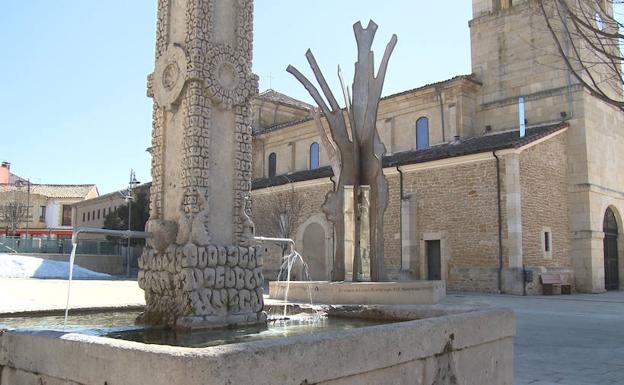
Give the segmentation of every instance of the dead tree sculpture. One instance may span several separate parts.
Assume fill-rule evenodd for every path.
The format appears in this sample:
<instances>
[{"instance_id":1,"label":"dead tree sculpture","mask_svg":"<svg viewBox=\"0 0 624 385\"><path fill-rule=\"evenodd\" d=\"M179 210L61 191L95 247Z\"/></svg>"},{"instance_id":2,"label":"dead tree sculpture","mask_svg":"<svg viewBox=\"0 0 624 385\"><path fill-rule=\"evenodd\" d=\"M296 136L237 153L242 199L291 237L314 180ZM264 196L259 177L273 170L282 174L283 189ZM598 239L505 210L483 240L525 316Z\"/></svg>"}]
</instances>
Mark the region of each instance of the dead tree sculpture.
<instances>
[{"instance_id":1,"label":"dead tree sculpture","mask_svg":"<svg viewBox=\"0 0 624 385\"><path fill-rule=\"evenodd\" d=\"M369 218L371 267L371 281L383 281L386 277L384 263L383 217L388 201L388 186L382 170L382 158L385 153L385 147L381 141L376 128L378 108L389 59L397 42L397 36L393 35L385 50L377 75L374 70L374 55L371 48L378 26L372 20L365 29L359 21L353 27L358 49L358 59L355 65L355 73L352 87L353 93L352 98L339 73L346 103L346 112L340 107L321 72L314 56L309 49L305 55L325 97L327 103L313 84L292 65L286 70L300 81L320 108L313 113L324 147L328 154L334 174L335 189L327 194L323 209L329 221L334 223L335 229L336 248L332 280L345 280L345 251L344 247L345 229L343 210L345 206L343 190L345 186L353 186L356 215L359 219L359 186L370 185L370 214ZM358 275L361 264L359 246L360 222L356 218L355 238L355 253L353 267L353 276L355 280ZM325 128L322 123L321 114L325 117L330 128Z\"/></svg>"}]
</instances>

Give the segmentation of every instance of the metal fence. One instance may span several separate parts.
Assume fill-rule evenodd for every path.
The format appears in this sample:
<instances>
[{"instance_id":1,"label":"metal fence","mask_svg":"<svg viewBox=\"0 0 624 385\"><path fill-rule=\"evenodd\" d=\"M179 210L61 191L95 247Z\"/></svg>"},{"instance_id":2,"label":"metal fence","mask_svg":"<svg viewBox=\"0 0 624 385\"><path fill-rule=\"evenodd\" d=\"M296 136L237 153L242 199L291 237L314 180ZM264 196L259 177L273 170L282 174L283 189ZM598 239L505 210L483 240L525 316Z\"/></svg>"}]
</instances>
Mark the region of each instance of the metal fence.
<instances>
[{"instance_id":1,"label":"metal fence","mask_svg":"<svg viewBox=\"0 0 624 385\"><path fill-rule=\"evenodd\" d=\"M70 254L72 247L71 240L55 239L44 239L38 238L28 239L0 236L0 252L9 253L33 253L56 254ZM124 255L125 246L122 251L122 245L118 242L113 242L105 240L79 240L76 254L101 255Z\"/></svg>"}]
</instances>

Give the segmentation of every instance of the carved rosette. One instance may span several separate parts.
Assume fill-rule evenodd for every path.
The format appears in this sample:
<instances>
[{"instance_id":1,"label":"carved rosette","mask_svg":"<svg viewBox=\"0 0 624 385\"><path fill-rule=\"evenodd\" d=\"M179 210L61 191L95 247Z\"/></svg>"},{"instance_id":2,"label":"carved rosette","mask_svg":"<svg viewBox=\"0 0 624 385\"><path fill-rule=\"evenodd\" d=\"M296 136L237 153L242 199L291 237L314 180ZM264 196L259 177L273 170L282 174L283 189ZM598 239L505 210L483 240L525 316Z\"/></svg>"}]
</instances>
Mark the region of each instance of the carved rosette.
<instances>
[{"instance_id":1,"label":"carved rosette","mask_svg":"<svg viewBox=\"0 0 624 385\"><path fill-rule=\"evenodd\" d=\"M187 80L187 66L188 60L184 51L181 47L174 45L170 45L157 61L155 70L151 81L157 83L151 86L155 101L159 106L171 111L181 95Z\"/></svg>"},{"instance_id":2,"label":"carved rosette","mask_svg":"<svg viewBox=\"0 0 624 385\"><path fill-rule=\"evenodd\" d=\"M239 52L227 45L216 45L210 49L206 57L205 74L206 87L214 101L226 108L246 104L253 95L257 94L258 86L258 77L252 73L246 62L246 59Z\"/></svg>"}]
</instances>

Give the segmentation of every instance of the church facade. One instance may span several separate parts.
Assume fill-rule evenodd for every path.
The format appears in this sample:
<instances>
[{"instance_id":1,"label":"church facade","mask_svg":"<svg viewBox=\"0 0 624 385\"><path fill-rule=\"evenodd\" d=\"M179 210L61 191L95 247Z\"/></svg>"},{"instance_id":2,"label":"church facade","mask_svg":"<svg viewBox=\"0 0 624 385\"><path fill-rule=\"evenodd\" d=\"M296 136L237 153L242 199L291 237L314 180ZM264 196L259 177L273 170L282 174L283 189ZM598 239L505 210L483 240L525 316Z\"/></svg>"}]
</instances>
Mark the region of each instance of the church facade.
<instances>
[{"instance_id":1,"label":"church facade","mask_svg":"<svg viewBox=\"0 0 624 385\"><path fill-rule=\"evenodd\" d=\"M624 114L589 94L565 69L533 0L473 0L473 18L470 22L473 73L384 97L380 104L377 127L387 152L382 162L391 193L384 219L385 263L391 280L445 279L450 290L541 294L540 275L557 274L578 292L595 292L624 288L624 244L622 216L624 209L624 179L621 173L624 150ZM329 279L333 266L333 230L322 211L325 194L333 188L332 173L313 120L309 118L309 105L269 89L254 101L253 210L258 234L276 236L279 228L293 238L308 263L312 279ZM268 278L276 278L281 256L278 249L264 262ZM524 110L525 124L520 125L519 112Z\"/></svg>"}]
</instances>

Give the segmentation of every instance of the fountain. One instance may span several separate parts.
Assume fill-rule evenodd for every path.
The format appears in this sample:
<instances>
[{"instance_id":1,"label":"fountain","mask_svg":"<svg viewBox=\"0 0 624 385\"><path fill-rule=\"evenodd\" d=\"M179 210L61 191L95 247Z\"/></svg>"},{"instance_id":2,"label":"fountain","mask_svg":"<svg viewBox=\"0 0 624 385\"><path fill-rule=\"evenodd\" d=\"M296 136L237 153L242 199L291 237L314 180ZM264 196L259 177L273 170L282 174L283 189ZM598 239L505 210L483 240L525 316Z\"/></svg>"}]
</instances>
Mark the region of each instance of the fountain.
<instances>
[{"instance_id":1,"label":"fountain","mask_svg":"<svg viewBox=\"0 0 624 385\"><path fill-rule=\"evenodd\" d=\"M322 306L327 319L299 328L299 321L268 330L262 286L263 254L245 203L251 187L251 145L252 141L250 100L257 93L257 78L251 71L253 0L159 0L155 72L148 78L148 94L154 97L151 201L147 248L139 260L139 285L145 290L146 308L139 318L144 327L134 325L135 314L121 316L98 313L83 319L76 311L69 317L67 330L53 326L62 319L40 320L42 325L21 330L13 326L33 323L33 319L0 320L12 330L0 330L0 385L31 384L121 385L218 384L451 384L455 383L512 384L514 319L512 311L442 305L378 305ZM357 178L347 170L355 165L344 156L338 165L344 174L339 184L354 187L335 191L327 202L336 224L347 219L356 227L340 226L344 241L338 253L343 255L354 246L364 227L369 226L371 237L371 280L383 281L383 244L379 238L385 191L383 176L373 167ZM365 117L367 132L352 150L373 165L382 150L375 136L374 118L361 111L370 111L357 96L351 109L355 120ZM371 186L370 222L354 222L354 210L342 217L342 210L365 203L360 194L343 195L364 190L366 185ZM330 98L332 110L325 110L325 117L338 124L342 112ZM362 259L345 257L352 262L352 277L361 277ZM373 69L361 67L353 95L359 95L366 78L359 75ZM344 280L347 271L338 270L335 280ZM97 322L108 318L116 320L113 326ZM361 30L372 43L371 28ZM74 325L82 322L94 326L86 329ZM392 291L413 294L396 286ZM400 303L397 296L390 296L393 304ZM369 100L379 102L376 91ZM119 317L132 320L119 325ZM285 262L291 266L297 254ZM359 49L362 58L370 51ZM295 290L291 283L289 298Z\"/></svg>"}]
</instances>

